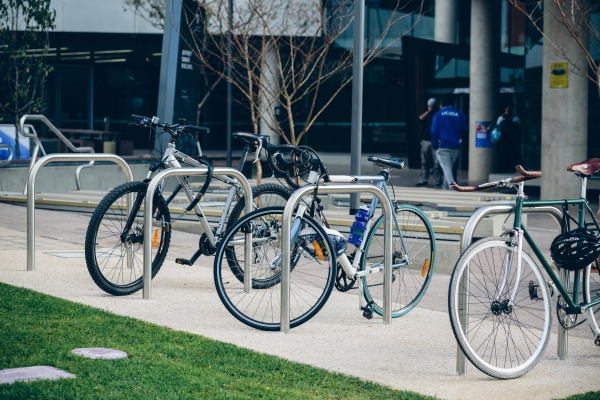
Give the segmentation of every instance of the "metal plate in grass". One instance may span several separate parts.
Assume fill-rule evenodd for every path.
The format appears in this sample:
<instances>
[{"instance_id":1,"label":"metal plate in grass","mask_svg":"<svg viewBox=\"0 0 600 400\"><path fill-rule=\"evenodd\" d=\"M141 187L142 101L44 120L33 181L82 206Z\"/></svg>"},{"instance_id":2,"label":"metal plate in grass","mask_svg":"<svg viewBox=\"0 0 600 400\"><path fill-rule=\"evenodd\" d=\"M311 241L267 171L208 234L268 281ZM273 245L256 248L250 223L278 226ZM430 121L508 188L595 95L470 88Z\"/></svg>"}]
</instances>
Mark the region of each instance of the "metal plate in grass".
<instances>
[{"instance_id":1,"label":"metal plate in grass","mask_svg":"<svg viewBox=\"0 0 600 400\"><path fill-rule=\"evenodd\" d=\"M127 353L119 350L104 348L80 348L72 350L72 353L78 355L88 358L95 359L103 359L108 360L126 358L128 357Z\"/></svg>"},{"instance_id":2,"label":"metal plate in grass","mask_svg":"<svg viewBox=\"0 0 600 400\"><path fill-rule=\"evenodd\" d=\"M17 381L28 382L26 381L45 380L53 380L67 378L75 378L75 375L69 373L49 366L32 366L30 367L17 368L0 370L0 384L11 384Z\"/></svg>"}]
</instances>

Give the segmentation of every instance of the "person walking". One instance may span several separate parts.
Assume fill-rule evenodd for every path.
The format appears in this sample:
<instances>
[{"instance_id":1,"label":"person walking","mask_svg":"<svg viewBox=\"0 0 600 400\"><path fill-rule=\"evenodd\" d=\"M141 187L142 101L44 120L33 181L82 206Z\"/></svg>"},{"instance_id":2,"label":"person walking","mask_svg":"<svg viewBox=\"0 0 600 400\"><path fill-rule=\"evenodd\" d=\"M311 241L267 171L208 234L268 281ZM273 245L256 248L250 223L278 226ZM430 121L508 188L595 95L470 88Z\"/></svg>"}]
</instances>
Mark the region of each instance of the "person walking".
<instances>
[{"instance_id":1,"label":"person walking","mask_svg":"<svg viewBox=\"0 0 600 400\"><path fill-rule=\"evenodd\" d=\"M459 156L462 139L462 134L468 132L468 125L466 117L464 113L453 106L455 103L455 98L454 94L446 94L441 103L441 109L433 117L431 128L431 138L432 146L436 153L436 156L444 175L443 190L450 190L450 183L455 180L453 173L453 166Z\"/></svg>"},{"instance_id":2,"label":"person walking","mask_svg":"<svg viewBox=\"0 0 600 400\"><path fill-rule=\"evenodd\" d=\"M521 164L521 150L522 134L521 121L519 117L512 112L513 106L510 102L505 104L504 111L497 121L497 127L500 132L500 138L496 144L497 164L497 172L514 172L515 166Z\"/></svg>"},{"instance_id":3,"label":"person walking","mask_svg":"<svg viewBox=\"0 0 600 400\"><path fill-rule=\"evenodd\" d=\"M435 98L430 98L427 103L427 110L418 117L421 130L421 170L420 181L415 186L419 187L428 186L429 176L433 175L435 186L442 186L442 177L437 158L431 144L431 126L433 117L435 113L434 109L437 102Z\"/></svg>"}]
</instances>

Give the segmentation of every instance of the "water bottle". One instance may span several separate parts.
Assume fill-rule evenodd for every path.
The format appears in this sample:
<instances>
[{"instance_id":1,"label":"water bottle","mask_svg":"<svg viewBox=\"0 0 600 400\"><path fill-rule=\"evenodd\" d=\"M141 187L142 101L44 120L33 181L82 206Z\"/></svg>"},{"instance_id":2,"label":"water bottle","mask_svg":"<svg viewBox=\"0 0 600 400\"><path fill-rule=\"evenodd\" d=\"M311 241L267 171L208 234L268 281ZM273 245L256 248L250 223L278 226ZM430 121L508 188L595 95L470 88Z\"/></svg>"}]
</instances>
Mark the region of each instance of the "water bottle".
<instances>
[{"instance_id":1,"label":"water bottle","mask_svg":"<svg viewBox=\"0 0 600 400\"><path fill-rule=\"evenodd\" d=\"M367 225L369 217L369 208L365 205L361 205L360 209L356 212L355 216L355 220L351 227L348 242L358 247L361 245Z\"/></svg>"}]
</instances>

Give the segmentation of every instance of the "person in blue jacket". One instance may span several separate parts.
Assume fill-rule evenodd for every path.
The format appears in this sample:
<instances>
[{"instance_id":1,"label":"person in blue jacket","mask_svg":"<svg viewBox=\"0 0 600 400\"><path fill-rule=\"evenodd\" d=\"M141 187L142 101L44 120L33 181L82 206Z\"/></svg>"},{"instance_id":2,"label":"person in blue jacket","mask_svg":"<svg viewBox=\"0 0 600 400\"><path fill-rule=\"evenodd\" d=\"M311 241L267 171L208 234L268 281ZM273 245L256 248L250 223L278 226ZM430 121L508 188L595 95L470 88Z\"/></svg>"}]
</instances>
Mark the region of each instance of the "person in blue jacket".
<instances>
[{"instance_id":1,"label":"person in blue jacket","mask_svg":"<svg viewBox=\"0 0 600 400\"><path fill-rule=\"evenodd\" d=\"M455 180L453 173L452 168L459 155L462 139L462 134L468 132L468 125L466 117L464 113L453 106L455 103L455 98L454 94L446 94L443 98L441 104L441 109L433 117L431 128L431 142L440 166L444 175L443 190L450 190L449 184Z\"/></svg>"}]
</instances>

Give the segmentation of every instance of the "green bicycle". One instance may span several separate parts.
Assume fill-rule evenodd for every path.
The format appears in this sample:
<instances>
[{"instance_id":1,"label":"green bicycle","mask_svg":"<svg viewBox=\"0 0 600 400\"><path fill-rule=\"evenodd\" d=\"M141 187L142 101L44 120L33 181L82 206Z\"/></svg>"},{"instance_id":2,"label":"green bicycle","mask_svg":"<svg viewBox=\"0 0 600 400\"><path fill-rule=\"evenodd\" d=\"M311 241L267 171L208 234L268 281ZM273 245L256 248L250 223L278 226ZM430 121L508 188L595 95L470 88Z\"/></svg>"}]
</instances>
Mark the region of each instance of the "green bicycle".
<instances>
[{"instance_id":1,"label":"green bicycle","mask_svg":"<svg viewBox=\"0 0 600 400\"><path fill-rule=\"evenodd\" d=\"M600 169L600 159L590 159L566 168L582 178L582 190L580 199L558 200L524 200L524 181L542 177L541 171L525 171L521 166L515 167L521 176L471 187L461 187L453 183L453 188L458 191L474 191L497 187L517 188L517 197L514 211L514 227L505 230L503 236L484 238L474 243L461 255L454 268L450 283L448 301L451 324L457 341L464 354L475 367L490 376L502 379L516 378L530 371L541 358L549 340L552 316L551 297L557 292L557 318L565 330L577 326L577 315L584 314L594 335L596 345L600 346L600 330L597 323L600 313L600 276L598 271L600 250L600 227L585 198L587 178ZM552 260L557 267L567 269L573 283L565 288L521 221L523 207L564 206L563 233L554 240L551 249ZM524 238L550 278L547 283L532 256L522 248ZM579 206L577 228L570 230L568 206ZM586 223L585 214L587 209L593 222Z\"/></svg>"}]
</instances>

